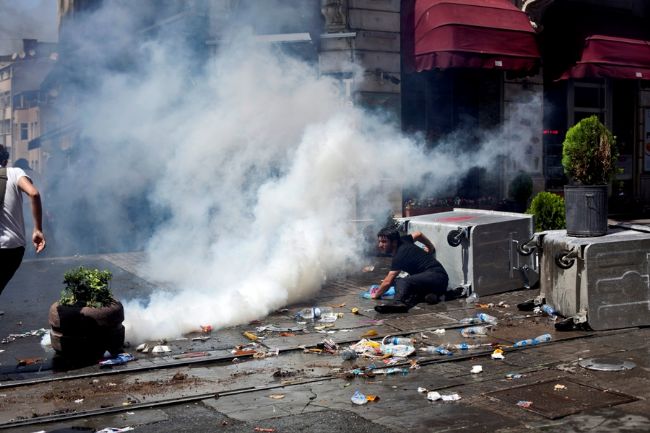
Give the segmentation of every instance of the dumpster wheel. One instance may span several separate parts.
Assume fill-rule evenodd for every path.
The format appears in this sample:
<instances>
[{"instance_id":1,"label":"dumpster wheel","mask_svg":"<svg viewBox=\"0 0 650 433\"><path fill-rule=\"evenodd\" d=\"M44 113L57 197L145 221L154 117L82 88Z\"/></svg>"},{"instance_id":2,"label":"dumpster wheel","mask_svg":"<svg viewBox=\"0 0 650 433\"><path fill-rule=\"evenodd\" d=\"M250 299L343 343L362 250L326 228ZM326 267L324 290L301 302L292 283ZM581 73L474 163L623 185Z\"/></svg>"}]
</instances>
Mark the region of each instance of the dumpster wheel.
<instances>
[{"instance_id":1,"label":"dumpster wheel","mask_svg":"<svg viewBox=\"0 0 650 433\"><path fill-rule=\"evenodd\" d=\"M447 237L447 241L450 246L455 247L459 246L461 244L462 240L463 230L459 228L459 229L452 230L448 233Z\"/></svg>"},{"instance_id":2,"label":"dumpster wheel","mask_svg":"<svg viewBox=\"0 0 650 433\"><path fill-rule=\"evenodd\" d=\"M575 261L575 258L569 258L568 256L572 251L567 250L563 250L555 254L555 261L556 265L562 269L568 269L572 267Z\"/></svg>"}]
</instances>

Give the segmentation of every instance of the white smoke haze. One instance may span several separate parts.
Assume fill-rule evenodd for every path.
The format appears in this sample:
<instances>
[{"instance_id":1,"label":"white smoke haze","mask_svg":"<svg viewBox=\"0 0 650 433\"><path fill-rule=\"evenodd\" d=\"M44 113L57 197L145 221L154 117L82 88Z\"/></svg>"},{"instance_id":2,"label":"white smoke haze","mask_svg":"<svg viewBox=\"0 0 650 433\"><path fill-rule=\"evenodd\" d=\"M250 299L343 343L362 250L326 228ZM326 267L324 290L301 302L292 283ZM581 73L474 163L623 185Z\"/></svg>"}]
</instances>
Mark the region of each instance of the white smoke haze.
<instances>
[{"instance_id":1,"label":"white smoke haze","mask_svg":"<svg viewBox=\"0 0 650 433\"><path fill-rule=\"evenodd\" d=\"M313 297L326 279L362 265L362 244L352 221L364 217L383 223L389 210L385 179L433 193L449 190L463 173L475 165L490 167L499 155L511 155L519 145L494 136L470 156L458 154L453 142L441 143L432 154L420 140L402 135L395 125L348 104L336 80L319 75L315 67L282 54L271 45L257 42L250 30L232 31L230 40L223 41L214 59L201 69L190 69L175 45L161 40L131 41L130 68L114 69L95 61L98 88L84 89L86 105L81 107L84 145L61 190L49 191L51 197L70 200L71 184L78 199L91 204L86 207L95 230L106 237L131 237L144 247L148 259L140 274L162 287L146 299L124 300L128 341L134 342L177 337L208 324L217 329L258 319L277 309ZM87 37L81 42L87 53L100 53L111 38L96 40ZM148 231L134 223L132 218L145 203ZM107 11L113 23L120 22L119 11ZM359 80L361 71L349 64Z\"/></svg>"}]
</instances>

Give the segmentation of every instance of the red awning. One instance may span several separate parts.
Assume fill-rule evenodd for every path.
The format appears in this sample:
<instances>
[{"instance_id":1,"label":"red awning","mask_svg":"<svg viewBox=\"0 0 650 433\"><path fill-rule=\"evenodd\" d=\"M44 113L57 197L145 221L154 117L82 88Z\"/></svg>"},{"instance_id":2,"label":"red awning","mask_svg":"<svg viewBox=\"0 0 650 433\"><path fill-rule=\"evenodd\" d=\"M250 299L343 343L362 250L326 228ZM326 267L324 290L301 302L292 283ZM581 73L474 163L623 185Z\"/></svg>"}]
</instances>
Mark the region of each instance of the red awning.
<instances>
[{"instance_id":1,"label":"red awning","mask_svg":"<svg viewBox=\"0 0 650 433\"><path fill-rule=\"evenodd\" d=\"M535 33L526 14L517 8L508 0L415 0L413 22L415 70L419 71L453 67L500 69L534 73L539 66L540 56L535 37Z\"/></svg>"},{"instance_id":2,"label":"red awning","mask_svg":"<svg viewBox=\"0 0 650 433\"><path fill-rule=\"evenodd\" d=\"M586 38L584 48L579 61L559 78L561 79L576 78L605 78L650 80L650 41L597 35L593 35Z\"/></svg>"}]
</instances>

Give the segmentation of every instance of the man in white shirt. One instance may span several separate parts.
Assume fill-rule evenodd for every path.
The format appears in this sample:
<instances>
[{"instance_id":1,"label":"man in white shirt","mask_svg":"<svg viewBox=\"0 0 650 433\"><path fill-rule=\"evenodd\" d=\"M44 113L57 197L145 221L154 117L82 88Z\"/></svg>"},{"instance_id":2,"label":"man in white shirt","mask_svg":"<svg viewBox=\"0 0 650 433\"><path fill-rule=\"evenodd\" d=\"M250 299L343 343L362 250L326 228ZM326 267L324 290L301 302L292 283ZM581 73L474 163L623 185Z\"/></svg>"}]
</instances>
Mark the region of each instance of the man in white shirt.
<instances>
[{"instance_id":1,"label":"man in white shirt","mask_svg":"<svg viewBox=\"0 0 650 433\"><path fill-rule=\"evenodd\" d=\"M0 293L2 292L20 265L25 251L25 233L23 211L22 192L30 198L34 229L32 235L32 242L37 253L41 252L45 247L46 243L42 230L42 208L40 194L30 179L21 168L7 167L9 154L3 145L0 145Z\"/></svg>"}]
</instances>

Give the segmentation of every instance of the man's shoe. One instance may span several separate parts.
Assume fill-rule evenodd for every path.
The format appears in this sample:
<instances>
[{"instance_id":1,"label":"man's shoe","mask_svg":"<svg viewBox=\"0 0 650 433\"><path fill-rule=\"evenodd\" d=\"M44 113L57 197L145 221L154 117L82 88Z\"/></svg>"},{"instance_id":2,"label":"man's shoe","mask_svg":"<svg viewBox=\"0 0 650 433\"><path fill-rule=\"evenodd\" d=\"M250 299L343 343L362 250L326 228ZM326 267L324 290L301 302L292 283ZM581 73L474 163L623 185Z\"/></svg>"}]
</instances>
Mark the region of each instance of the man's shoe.
<instances>
[{"instance_id":1,"label":"man's shoe","mask_svg":"<svg viewBox=\"0 0 650 433\"><path fill-rule=\"evenodd\" d=\"M462 297L466 296L466 289L463 287L456 287L456 288L448 290L446 292L444 296L446 301L458 299Z\"/></svg>"},{"instance_id":2,"label":"man's shoe","mask_svg":"<svg viewBox=\"0 0 650 433\"><path fill-rule=\"evenodd\" d=\"M425 295L424 299L426 303L430 305L434 305L440 302L441 302L441 300L439 296L436 294L430 293L426 295Z\"/></svg>"},{"instance_id":3,"label":"man's shoe","mask_svg":"<svg viewBox=\"0 0 650 433\"><path fill-rule=\"evenodd\" d=\"M407 313L410 308L410 306L402 302L395 302L393 303L381 304L374 307L375 311L382 314L395 313Z\"/></svg>"}]
</instances>

